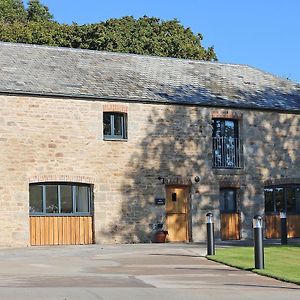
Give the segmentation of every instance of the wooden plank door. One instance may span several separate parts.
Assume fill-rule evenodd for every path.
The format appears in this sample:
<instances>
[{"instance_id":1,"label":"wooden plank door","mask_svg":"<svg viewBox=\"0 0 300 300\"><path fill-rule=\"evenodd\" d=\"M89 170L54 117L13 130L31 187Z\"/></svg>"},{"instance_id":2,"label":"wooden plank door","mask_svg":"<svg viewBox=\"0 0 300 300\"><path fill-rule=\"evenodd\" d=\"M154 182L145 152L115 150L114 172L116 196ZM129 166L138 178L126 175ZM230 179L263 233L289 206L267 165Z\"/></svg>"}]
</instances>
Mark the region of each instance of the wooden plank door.
<instances>
[{"instance_id":1,"label":"wooden plank door","mask_svg":"<svg viewBox=\"0 0 300 300\"><path fill-rule=\"evenodd\" d=\"M287 224L288 238L299 238L300 236L300 216L299 214L297 215L288 215L287 218Z\"/></svg>"},{"instance_id":2,"label":"wooden plank door","mask_svg":"<svg viewBox=\"0 0 300 300\"><path fill-rule=\"evenodd\" d=\"M169 241L174 242L184 242L188 241L188 187L182 186L166 186L166 221L168 233L168 237Z\"/></svg>"},{"instance_id":3,"label":"wooden plank door","mask_svg":"<svg viewBox=\"0 0 300 300\"><path fill-rule=\"evenodd\" d=\"M275 214L271 215L266 215L265 218L265 236L266 238L277 239L281 238L281 222L279 214L275 215ZM288 215L287 218L287 234L288 238L295 238L300 237L300 215Z\"/></svg>"},{"instance_id":4,"label":"wooden plank door","mask_svg":"<svg viewBox=\"0 0 300 300\"><path fill-rule=\"evenodd\" d=\"M38 245L42 246L47 245L76 245L93 244L93 222L91 216L30 216L30 245Z\"/></svg>"},{"instance_id":5,"label":"wooden plank door","mask_svg":"<svg viewBox=\"0 0 300 300\"><path fill-rule=\"evenodd\" d=\"M224 240L239 240L240 238L240 217L239 213L221 213L221 239Z\"/></svg>"},{"instance_id":6,"label":"wooden plank door","mask_svg":"<svg viewBox=\"0 0 300 300\"><path fill-rule=\"evenodd\" d=\"M265 237L268 238L277 239L281 237L280 220L280 216L278 215L266 215L265 218Z\"/></svg>"}]
</instances>

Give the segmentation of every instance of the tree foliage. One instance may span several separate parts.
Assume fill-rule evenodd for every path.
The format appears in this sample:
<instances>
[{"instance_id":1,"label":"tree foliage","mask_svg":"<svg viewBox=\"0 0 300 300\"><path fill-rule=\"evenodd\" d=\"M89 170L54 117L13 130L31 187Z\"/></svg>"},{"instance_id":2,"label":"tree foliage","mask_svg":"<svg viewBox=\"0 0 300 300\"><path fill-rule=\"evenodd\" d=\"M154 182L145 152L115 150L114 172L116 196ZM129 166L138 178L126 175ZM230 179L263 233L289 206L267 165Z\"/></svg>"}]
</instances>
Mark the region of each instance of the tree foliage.
<instances>
[{"instance_id":1,"label":"tree foliage","mask_svg":"<svg viewBox=\"0 0 300 300\"><path fill-rule=\"evenodd\" d=\"M39 0L30 0L28 3L27 15L27 19L30 21L40 22L41 21L51 21L53 18L53 16L49 11L48 7L45 6L40 3Z\"/></svg>"},{"instance_id":2,"label":"tree foliage","mask_svg":"<svg viewBox=\"0 0 300 300\"><path fill-rule=\"evenodd\" d=\"M3 23L23 22L27 19L27 14L22 1L20 0L1 0L0 3L0 22Z\"/></svg>"},{"instance_id":3,"label":"tree foliage","mask_svg":"<svg viewBox=\"0 0 300 300\"><path fill-rule=\"evenodd\" d=\"M165 21L158 18L144 16L138 19L128 16L117 19L110 19L106 21L92 24L79 25L75 23L70 25L66 24L61 24L53 20L53 16L47 7L41 4L39 0L30 0L26 10L21 0L1 0L0 9L0 41L15 42L46 45L67 47L133 53L151 55L184 58L206 60L217 60L213 47L204 48L201 44L202 38L202 34L194 34L190 28L184 28L177 19Z\"/></svg>"}]
</instances>

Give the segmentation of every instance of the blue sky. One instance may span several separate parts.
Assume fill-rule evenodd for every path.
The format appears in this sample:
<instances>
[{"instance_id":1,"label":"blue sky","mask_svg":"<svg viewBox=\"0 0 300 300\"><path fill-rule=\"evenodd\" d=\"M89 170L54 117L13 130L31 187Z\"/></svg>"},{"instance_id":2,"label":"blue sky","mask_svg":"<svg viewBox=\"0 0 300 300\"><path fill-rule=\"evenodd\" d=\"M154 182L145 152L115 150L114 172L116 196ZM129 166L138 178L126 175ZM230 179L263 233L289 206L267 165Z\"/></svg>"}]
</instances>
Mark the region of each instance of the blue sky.
<instances>
[{"instance_id":1,"label":"blue sky","mask_svg":"<svg viewBox=\"0 0 300 300\"><path fill-rule=\"evenodd\" d=\"M43 4L47 5L57 21L67 23L76 22L80 24L97 22L112 18L117 18L128 15L138 18L144 15L158 17L165 20L176 18L186 27L190 27L194 33L202 33L204 37L203 43L205 47L214 45L218 58L220 62L244 64L250 65L279 76L291 79L300 83L300 0L213 0L209 1L195 0L105 0L40 0Z\"/></svg>"}]
</instances>

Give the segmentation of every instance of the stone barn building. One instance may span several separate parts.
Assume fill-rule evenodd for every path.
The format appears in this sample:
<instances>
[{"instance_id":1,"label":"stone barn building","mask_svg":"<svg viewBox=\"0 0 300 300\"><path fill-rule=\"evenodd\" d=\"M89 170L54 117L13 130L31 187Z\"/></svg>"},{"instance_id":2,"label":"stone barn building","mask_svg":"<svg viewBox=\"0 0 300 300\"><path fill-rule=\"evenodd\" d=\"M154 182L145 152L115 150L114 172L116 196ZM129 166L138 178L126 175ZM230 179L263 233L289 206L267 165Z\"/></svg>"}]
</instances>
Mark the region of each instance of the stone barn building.
<instances>
[{"instance_id":1,"label":"stone barn building","mask_svg":"<svg viewBox=\"0 0 300 300\"><path fill-rule=\"evenodd\" d=\"M205 240L205 214L210 211L214 213L216 236L222 239L247 239L252 237L252 217L257 214L264 214L266 238L279 237L279 210L287 210L289 237L300 237L300 85L248 66L126 54L19 44L0 43L0 236L0 246L11 246L105 243L127 243L150 242L155 231L162 227L168 230L170 243Z\"/></svg>"}]
</instances>

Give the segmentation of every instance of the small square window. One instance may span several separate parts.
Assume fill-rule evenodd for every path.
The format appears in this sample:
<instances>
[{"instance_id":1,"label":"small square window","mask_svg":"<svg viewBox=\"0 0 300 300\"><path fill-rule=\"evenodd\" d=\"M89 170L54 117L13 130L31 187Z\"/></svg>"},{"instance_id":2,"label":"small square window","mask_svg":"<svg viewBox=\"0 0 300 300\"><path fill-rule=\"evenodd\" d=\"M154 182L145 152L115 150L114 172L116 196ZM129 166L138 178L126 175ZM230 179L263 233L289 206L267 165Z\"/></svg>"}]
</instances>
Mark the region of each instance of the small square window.
<instances>
[{"instance_id":1,"label":"small square window","mask_svg":"<svg viewBox=\"0 0 300 300\"><path fill-rule=\"evenodd\" d=\"M104 112L103 115L103 131L104 139L107 140L126 140L127 138L127 114L123 113L108 112Z\"/></svg>"}]
</instances>

